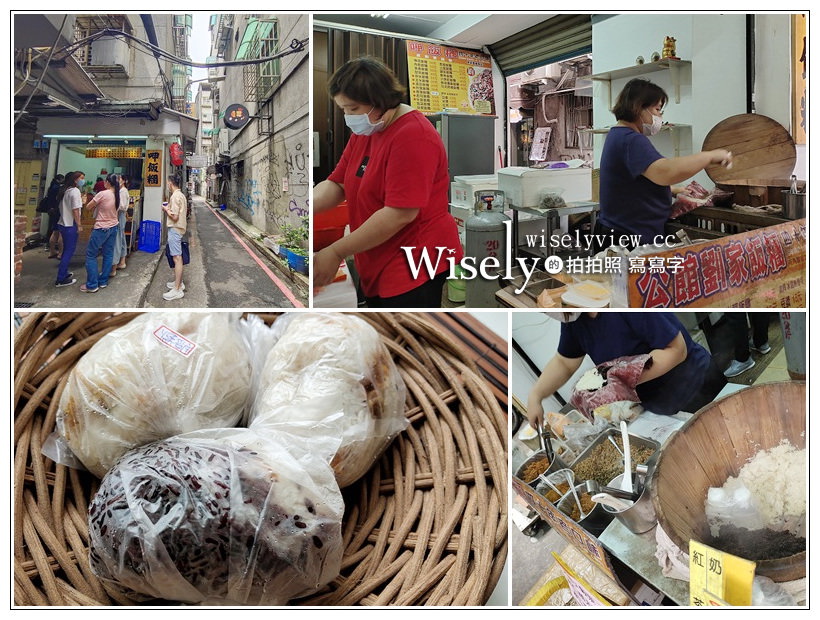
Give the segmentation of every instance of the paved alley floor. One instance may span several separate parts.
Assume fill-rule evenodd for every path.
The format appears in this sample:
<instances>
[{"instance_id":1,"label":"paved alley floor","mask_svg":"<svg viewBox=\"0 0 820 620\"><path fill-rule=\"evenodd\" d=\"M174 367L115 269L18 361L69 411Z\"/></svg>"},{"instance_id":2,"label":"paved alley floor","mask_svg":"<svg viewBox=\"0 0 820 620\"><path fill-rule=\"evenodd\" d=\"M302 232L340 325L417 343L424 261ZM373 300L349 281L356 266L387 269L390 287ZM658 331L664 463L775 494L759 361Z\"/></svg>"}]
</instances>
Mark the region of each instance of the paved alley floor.
<instances>
[{"instance_id":1,"label":"paved alley floor","mask_svg":"<svg viewBox=\"0 0 820 620\"><path fill-rule=\"evenodd\" d=\"M136 250L129 255L126 268L110 279L108 287L92 294L80 292L80 287L85 281L85 243L79 243L69 267L77 281L73 286L57 288L55 284L58 261L50 258L42 247L27 250L23 254L23 269L21 277L14 284L14 309L38 308L240 308L247 309L288 308L305 304L305 295L299 292L294 275L283 272L274 264L277 259L265 255L243 230L244 224L230 224L239 220L235 214L213 210L201 196L194 196L188 235L191 261L184 269L185 294L183 298L169 302L161 298L173 276L164 253L164 240L159 252L152 253Z\"/></svg>"}]
</instances>

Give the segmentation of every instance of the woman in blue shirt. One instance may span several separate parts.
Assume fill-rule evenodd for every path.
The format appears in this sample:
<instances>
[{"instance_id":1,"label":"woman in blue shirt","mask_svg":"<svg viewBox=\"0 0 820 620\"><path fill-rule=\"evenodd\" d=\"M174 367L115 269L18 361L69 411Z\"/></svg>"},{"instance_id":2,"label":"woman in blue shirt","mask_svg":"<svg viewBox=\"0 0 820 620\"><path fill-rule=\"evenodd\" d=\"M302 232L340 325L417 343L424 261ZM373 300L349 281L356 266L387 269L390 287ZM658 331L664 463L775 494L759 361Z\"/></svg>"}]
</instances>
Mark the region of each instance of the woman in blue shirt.
<instances>
[{"instance_id":1,"label":"woman in blue shirt","mask_svg":"<svg viewBox=\"0 0 820 620\"><path fill-rule=\"evenodd\" d=\"M606 235L606 242L600 243L600 237L595 237L599 250L612 244L625 246L631 249L637 245L661 243L665 224L671 212L673 185L680 183L712 164L731 165L733 154L723 149L704 151L683 157L667 158L660 154L648 138L657 134L662 126L663 109L669 98L663 89L647 80L636 78L629 81L619 95L612 110L618 123L609 131L603 147L600 164L600 212L596 222L595 235ZM639 243L620 243L621 236L630 237L639 234Z\"/></svg>"},{"instance_id":2,"label":"woman in blue shirt","mask_svg":"<svg viewBox=\"0 0 820 620\"><path fill-rule=\"evenodd\" d=\"M527 416L532 426L544 422L542 401L566 383L581 365L586 354L596 366L620 357L647 354L652 356L652 364L647 365L640 377L636 389L644 409L660 415L672 415L680 411L694 412L713 400L727 382L707 350L694 342L675 314L656 312L590 312L586 313L566 313L571 320L562 323L558 351L546 366L529 394Z\"/></svg>"}]
</instances>

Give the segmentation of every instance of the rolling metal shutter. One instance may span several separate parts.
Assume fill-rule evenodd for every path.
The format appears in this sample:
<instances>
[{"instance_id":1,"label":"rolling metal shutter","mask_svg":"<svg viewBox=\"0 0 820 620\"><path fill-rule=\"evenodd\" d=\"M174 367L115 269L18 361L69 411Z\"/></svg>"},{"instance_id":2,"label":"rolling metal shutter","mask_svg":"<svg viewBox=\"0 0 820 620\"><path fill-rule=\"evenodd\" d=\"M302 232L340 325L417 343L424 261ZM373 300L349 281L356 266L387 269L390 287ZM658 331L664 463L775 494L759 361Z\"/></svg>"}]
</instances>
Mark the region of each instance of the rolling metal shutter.
<instances>
[{"instance_id":1,"label":"rolling metal shutter","mask_svg":"<svg viewBox=\"0 0 820 620\"><path fill-rule=\"evenodd\" d=\"M505 76L566 59L584 53L590 53L592 49L592 34L591 15L556 15L543 22L488 46L492 55L500 67Z\"/></svg>"}]
</instances>

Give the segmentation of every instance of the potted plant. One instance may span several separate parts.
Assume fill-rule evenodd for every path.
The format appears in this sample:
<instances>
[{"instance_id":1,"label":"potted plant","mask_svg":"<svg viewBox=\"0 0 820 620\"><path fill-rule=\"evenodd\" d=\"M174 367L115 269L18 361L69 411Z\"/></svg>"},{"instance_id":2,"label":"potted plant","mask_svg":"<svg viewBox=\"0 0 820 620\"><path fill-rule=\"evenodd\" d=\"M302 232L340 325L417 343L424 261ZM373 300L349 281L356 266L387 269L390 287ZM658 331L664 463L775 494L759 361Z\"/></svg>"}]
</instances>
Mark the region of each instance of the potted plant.
<instances>
[{"instance_id":1,"label":"potted plant","mask_svg":"<svg viewBox=\"0 0 820 620\"><path fill-rule=\"evenodd\" d=\"M293 226L289 224L284 224L281 226L283 237L283 241L281 247L285 252L289 267L302 273L307 273L307 251L305 247L307 243L308 235L308 218L303 216L301 226Z\"/></svg>"},{"instance_id":2,"label":"potted plant","mask_svg":"<svg viewBox=\"0 0 820 620\"><path fill-rule=\"evenodd\" d=\"M291 249L288 258L288 263L290 268L301 273L306 274L308 273L308 262L307 251L302 248L294 248L296 249Z\"/></svg>"}]
</instances>

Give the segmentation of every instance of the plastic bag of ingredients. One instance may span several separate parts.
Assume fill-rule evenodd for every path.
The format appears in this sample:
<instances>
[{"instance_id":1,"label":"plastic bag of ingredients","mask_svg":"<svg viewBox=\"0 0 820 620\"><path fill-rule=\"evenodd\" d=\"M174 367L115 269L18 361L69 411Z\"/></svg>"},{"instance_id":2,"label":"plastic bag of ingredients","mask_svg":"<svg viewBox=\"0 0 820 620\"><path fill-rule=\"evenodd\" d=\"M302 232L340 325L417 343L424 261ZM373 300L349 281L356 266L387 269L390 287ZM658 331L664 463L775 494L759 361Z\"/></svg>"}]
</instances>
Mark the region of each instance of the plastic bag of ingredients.
<instances>
[{"instance_id":1,"label":"plastic bag of ingredients","mask_svg":"<svg viewBox=\"0 0 820 620\"><path fill-rule=\"evenodd\" d=\"M621 401L640 402L636 389L639 378L645 368L651 365L652 359L649 353L631 356L625 356L600 364L580 378L573 391L569 403L591 419L595 410L602 406Z\"/></svg>"},{"instance_id":2,"label":"plastic bag of ingredients","mask_svg":"<svg viewBox=\"0 0 820 620\"><path fill-rule=\"evenodd\" d=\"M89 471L101 478L111 467L117 458L132 448L178 434L203 428L230 427L239 422L250 403L250 357L246 346L238 333L239 314L218 312L168 312L144 314L101 338L79 361L70 374L60 399L56 420L58 433L69 449ZM48 455L60 460L59 451L54 450Z\"/></svg>"},{"instance_id":3,"label":"plastic bag of ingredients","mask_svg":"<svg viewBox=\"0 0 820 620\"><path fill-rule=\"evenodd\" d=\"M250 429L211 429L174 437L137 448L123 456L104 478L89 507L90 566L95 574L125 592L134 592L153 598L201 604L240 605L282 605L293 599L314 593L339 574L343 548L341 523L345 507L328 460L336 446L330 438L309 442L272 433L264 439Z\"/></svg>"},{"instance_id":4,"label":"plastic bag of ingredients","mask_svg":"<svg viewBox=\"0 0 820 620\"><path fill-rule=\"evenodd\" d=\"M755 575L752 586L752 606L794 606L797 604L794 597L785 589L779 584L767 577L760 575Z\"/></svg>"},{"instance_id":5,"label":"plastic bag of ingredients","mask_svg":"<svg viewBox=\"0 0 820 620\"><path fill-rule=\"evenodd\" d=\"M705 511L712 536L718 537L720 529L723 525L728 525L749 530L763 529L765 525L764 520L749 489L737 479L732 479L736 483L732 485L728 484L723 487L712 487L708 488Z\"/></svg>"},{"instance_id":6,"label":"plastic bag of ingredients","mask_svg":"<svg viewBox=\"0 0 820 620\"><path fill-rule=\"evenodd\" d=\"M249 314L239 321L239 330L249 352L251 363L251 394L256 394L259 390L261 377L268 355L281 336L284 329L283 325L287 323L284 319L284 315L278 318L269 326L259 315ZM241 425L247 425L247 419L243 419ZM250 405L246 413L246 418L250 413Z\"/></svg>"},{"instance_id":7,"label":"plastic bag of ingredients","mask_svg":"<svg viewBox=\"0 0 820 620\"><path fill-rule=\"evenodd\" d=\"M590 422L584 422L569 424L564 427L564 435L565 441L570 450L577 454L581 453L598 437L609 428L609 424L604 418L595 418Z\"/></svg>"},{"instance_id":8,"label":"plastic bag of ingredients","mask_svg":"<svg viewBox=\"0 0 820 620\"><path fill-rule=\"evenodd\" d=\"M408 422L404 414L406 387L377 331L363 320L351 314L337 313L297 313L278 319L275 325L285 330L268 356L250 416L250 427L262 432L265 427L309 437L325 432L341 439L341 444L331 463L341 487L347 486L362 476L378 458L397 434L407 427Z\"/></svg>"}]
</instances>

